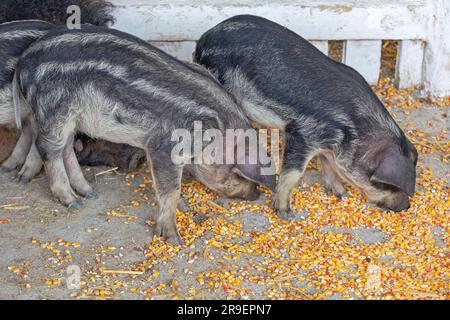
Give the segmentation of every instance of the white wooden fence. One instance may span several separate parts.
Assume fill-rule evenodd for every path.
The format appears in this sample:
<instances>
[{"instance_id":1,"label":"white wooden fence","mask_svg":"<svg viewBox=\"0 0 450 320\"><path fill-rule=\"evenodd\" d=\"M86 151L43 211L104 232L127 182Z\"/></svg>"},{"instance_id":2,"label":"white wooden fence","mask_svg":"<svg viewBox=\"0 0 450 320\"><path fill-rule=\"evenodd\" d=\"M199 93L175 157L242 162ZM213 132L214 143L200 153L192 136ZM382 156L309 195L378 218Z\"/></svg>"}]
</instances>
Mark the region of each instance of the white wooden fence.
<instances>
[{"instance_id":1,"label":"white wooden fence","mask_svg":"<svg viewBox=\"0 0 450 320\"><path fill-rule=\"evenodd\" d=\"M371 83L376 83L380 72L381 40L399 40L399 46L396 69L396 83L401 88L413 86L421 88L424 94L435 96L450 96L450 1L446 0L309 0L305 1L291 0L111 0L115 5L116 28L136 35L152 43L180 59L191 60L195 43L204 32L225 19L238 14L252 14L262 16L284 25L311 41L323 52L328 52L328 40L344 40L343 62L355 68Z\"/></svg>"}]
</instances>

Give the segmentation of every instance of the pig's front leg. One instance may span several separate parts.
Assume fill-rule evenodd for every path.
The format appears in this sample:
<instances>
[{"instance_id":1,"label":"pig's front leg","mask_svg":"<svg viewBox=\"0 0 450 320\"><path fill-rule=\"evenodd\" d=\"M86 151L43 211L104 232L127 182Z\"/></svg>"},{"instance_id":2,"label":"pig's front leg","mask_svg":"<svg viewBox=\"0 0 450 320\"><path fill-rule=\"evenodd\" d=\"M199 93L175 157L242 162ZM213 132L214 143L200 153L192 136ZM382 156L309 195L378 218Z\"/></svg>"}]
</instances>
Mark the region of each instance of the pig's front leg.
<instances>
[{"instance_id":1,"label":"pig's front leg","mask_svg":"<svg viewBox=\"0 0 450 320\"><path fill-rule=\"evenodd\" d=\"M73 143L74 139L75 138L71 137L64 148L63 155L64 163L71 187L80 195L88 199L95 199L99 197L98 193L92 188L85 178L81 169L74 150Z\"/></svg>"},{"instance_id":2,"label":"pig's front leg","mask_svg":"<svg viewBox=\"0 0 450 320\"><path fill-rule=\"evenodd\" d=\"M163 237L170 243L176 245L181 245L182 241L177 228L176 212L178 203L180 198L182 167L174 165L169 155L154 152L150 153L147 156L151 163L153 179L156 191L156 195L159 203L159 213L156 219L155 234Z\"/></svg>"},{"instance_id":3,"label":"pig's front leg","mask_svg":"<svg viewBox=\"0 0 450 320\"><path fill-rule=\"evenodd\" d=\"M71 132L65 132L65 136L61 132L57 131L44 135L40 134L35 142L39 152L42 156L49 181L51 191L56 198L70 209L77 209L81 207L81 203L77 200L77 196L71 187L69 179L66 170L63 157L64 149L71 135Z\"/></svg>"},{"instance_id":4,"label":"pig's front leg","mask_svg":"<svg viewBox=\"0 0 450 320\"><path fill-rule=\"evenodd\" d=\"M272 207L277 210L277 213L280 218L287 219L291 218L293 213L290 207L290 199L292 191L297 185L304 174L307 164L310 159L307 154L307 148L301 136L294 130L288 127L287 126L285 134L285 149L281 175L280 176L272 202Z\"/></svg>"},{"instance_id":5,"label":"pig's front leg","mask_svg":"<svg viewBox=\"0 0 450 320\"><path fill-rule=\"evenodd\" d=\"M279 217L283 219L290 219L292 215L292 211L290 207L290 199L292 191L297 185L303 174L303 172L297 169L288 169L283 171L280 176L279 180L273 200L272 207L276 209Z\"/></svg>"}]
</instances>

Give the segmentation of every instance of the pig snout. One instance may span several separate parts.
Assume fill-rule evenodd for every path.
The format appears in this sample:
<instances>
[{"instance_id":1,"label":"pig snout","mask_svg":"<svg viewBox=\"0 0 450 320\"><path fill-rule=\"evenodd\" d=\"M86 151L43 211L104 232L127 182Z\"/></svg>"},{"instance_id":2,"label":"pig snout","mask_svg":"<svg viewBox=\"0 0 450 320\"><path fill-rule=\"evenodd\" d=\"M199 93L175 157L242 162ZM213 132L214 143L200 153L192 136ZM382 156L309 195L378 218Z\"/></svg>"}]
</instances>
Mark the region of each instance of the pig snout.
<instances>
[{"instance_id":1,"label":"pig snout","mask_svg":"<svg viewBox=\"0 0 450 320\"><path fill-rule=\"evenodd\" d=\"M261 193L257 188L257 184L250 181L247 181L239 177L237 178L239 183L234 182L232 187L227 187L223 195L229 198L234 198L246 200L251 201L258 199Z\"/></svg>"},{"instance_id":2,"label":"pig snout","mask_svg":"<svg viewBox=\"0 0 450 320\"><path fill-rule=\"evenodd\" d=\"M380 206L393 211L398 212L409 209L410 207L410 202L408 197L406 193L402 193L392 196L391 196L386 199L381 203L377 204Z\"/></svg>"},{"instance_id":3,"label":"pig snout","mask_svg":"<svg viewBox=\"0 0 450 320\"><path fill-rule=\"evenodd\" d=\"M258 199L260 197L261 193L258 189L254 188L256 189L251 193L248 195L244 196L244 198L245 200L254 201Z\"/></svg>"},{"instance_id":4,"label":"pig snout","mask_svg":"<svg viewBox=\"0 0 450 320\"><path fill-rule=\"evenodd\" d=\"M410 203L408 199L404 199L398 203L392 205L387 208L393 211L398 212L409 209L410 207Z\"/></svg>"}]
</instances>

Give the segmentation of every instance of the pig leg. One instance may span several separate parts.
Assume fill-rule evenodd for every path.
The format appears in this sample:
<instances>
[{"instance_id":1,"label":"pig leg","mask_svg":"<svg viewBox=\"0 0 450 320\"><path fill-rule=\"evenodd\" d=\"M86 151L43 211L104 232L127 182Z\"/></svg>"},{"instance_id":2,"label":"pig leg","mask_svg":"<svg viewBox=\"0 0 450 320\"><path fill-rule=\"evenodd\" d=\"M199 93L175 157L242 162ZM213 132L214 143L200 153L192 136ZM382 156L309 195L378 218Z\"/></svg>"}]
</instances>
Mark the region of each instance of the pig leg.
<instances>
[{"instance_id":1,"label":"pig leg","mask_svg":"<svg viewBox=\"0 0 450 320\"><path fill-rule=\"evenodd\" d=\"M32 144L33 136L31 129L31 126L27 125L25 121L21 134L17 143L12 153L8 159L2 164L0 168L0 172L8 172L13 170L22 166L25 161L31 145Z\"/></svg>"},{"instance_id":2,"label":"pig leg","mask_svg":"<svg viewBox=\"0 0 450 320\"><path fill-rule=\"evenodd\" d=\"M42 156L48 177L51 191L56 198L70 209L77 209L81 207L81 205L78 201L75 193L72 189L70 183L66 170L63 157L64 149L67 143L69 134L65 135L61 132L56 132L52 134L39 135L36 142L38 150Z\"/></svg>"},{"instance_id":3,"label":"pig leg","mask_svg":"<svg viewBox=\"0 0 450 320\"><path fill-rule=\"evenodd\" d=\"M65 168L70 182L71 187L79 194L84 197L90 199L98 198L98 194L90 185L86 180L83 174L78 161L73 147L73 142L74 140L72 136L68 141L64 147L63 156Z\"/></svg>"},{"instance_id":4,"label":"pig leg","mask_svg":"<svg viewBox=\"0 0 450 320\"><path fill-rule=\"evenodd\" d=\"M41 157L36 147L35 141L37 134L37 128L33 118L28 118L26 126L29 127L32 133L32 143L24 164L19 172L18 177L18 182L21 184L25 184L29 182L33 178L41 171L43 164Z\"/></svg>"},{"instance_id":5,"label":"pig leg","mask_svg":"<svg viewBox=\"0 0 450 320\"><path fill-rule=\"evenodd\" d=\"M307 156L307 148L301 136L293 129L289 127L286 127L285 138L285 146L284 159L281 173L272 202L272 206L277 210L278 214L281 218L288 219L292 215L292 211L290 207L290 199L292 190L295 188L304 174L307 164L312 157Z\"/></svg>"},{"instance_id":6,"label":"pig leg","mask_svg":"<svg viewBox=\"0 0 450 320\"><path fill-rule=\"evenodd\" d=\"M130 160L128 166L128 171L135 171L141 162L141 160L145 157L145 153L142 150L138 150L134 152L130 158Z\"/></svg>"},{"instance_id":7,"label":"pig leg","mask_svg":"<svg viewBox=\"0 0 450 320\"><path fill-rule=\"evenodd\" d=\"M319 155L319 159L321 166L322 171L322 175L326 185L326 188L339 198L342 199L343 195L345 195L346 191L341 182L340 178L333 167L332 163L330 161L327 157L323 155Z\"/></svg>"},{"instance_id":8,"label":"pig leg","mask_svg":"<svg viewBox=\"0 0 450 320\"><path fill-rule=\"evenodd\" d=\"M288 169L290 170L285 170L281 173L274 197L272 206L277 210L278 215L282 218L289 219L290 215L292 214L290 206L290 198L292 190L296 187L299 181L303 175L303 171L296 169Z\"/></svg>"},{"instance_id":9,"label":"pig leg","mask_svg":"<svg viewBox=\"0 0 450 320\"><path fill-rule=\"evenodd\" d=\"M164 237L170 244L179 245L182 243L177 227L176 213L177 207L180 197L182 171L182 167L176 166L171 160L169 155L159 154L152 153L156 155L152 158L148 157L151 161L152 173L156 191L156 195L159 203L159 213L156 219L155 233L159 236Z\"/></svg>"}]
</instances>

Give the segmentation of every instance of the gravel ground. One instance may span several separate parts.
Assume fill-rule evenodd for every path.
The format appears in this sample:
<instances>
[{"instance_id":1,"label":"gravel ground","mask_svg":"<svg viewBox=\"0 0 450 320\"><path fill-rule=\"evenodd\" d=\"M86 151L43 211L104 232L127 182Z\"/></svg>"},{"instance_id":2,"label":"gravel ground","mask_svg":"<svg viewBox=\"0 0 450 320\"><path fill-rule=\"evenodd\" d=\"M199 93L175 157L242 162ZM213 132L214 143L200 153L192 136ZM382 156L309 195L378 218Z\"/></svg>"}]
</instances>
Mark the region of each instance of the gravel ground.
<instances>
[{"instance_id":1,"label":"gravel ground","mask_svg":"<svg viewBox=\"0 0 450 320\"><path fill-rule=\"evenodd\" d=\"M298 213L292 221L281 220L266 206L271 194L263 194L255 203L234 201L219 198L195 182L186 181L178 214L179 225L185 244L180 247L173 247L152 236L152 221L156 207L149 174L145 167L138 173L102 172L109 168L84 168L85 173L101 196L96 200L86 201L82 210L70 212L52 200L44 173L26 186L16 184L12 174L0 176L0 299L220 299L233 298L256 299L295 299L448 298L449 174L448 149L436 149L421 142L419 170L429 178L420 177L417 201L409 211L397 214L384 212L366 204L359 193L352 191L353 198L340 201L323 190L319 173L314 167L308 171L305 180L293 196ZM426 104L414 109L393 106L391 110L408 133L423 139L438 135L444 140L449 140L449 131L448 107ZM80 268L81 288L69 287L78 274L69 273ZM427 228L414 222L423 220Z\"/></svg>"}]
</instances>

